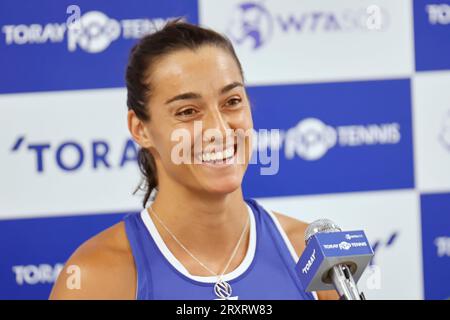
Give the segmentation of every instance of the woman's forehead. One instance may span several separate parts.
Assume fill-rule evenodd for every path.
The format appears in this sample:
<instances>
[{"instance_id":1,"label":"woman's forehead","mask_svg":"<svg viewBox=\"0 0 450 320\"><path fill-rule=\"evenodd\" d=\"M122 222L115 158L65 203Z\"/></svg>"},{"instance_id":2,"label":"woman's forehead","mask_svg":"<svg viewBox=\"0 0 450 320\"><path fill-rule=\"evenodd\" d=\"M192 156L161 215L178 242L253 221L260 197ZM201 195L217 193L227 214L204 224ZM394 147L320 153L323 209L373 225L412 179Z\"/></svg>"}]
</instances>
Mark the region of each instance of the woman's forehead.
<instances>
[{"instance_id":1,"label":"woman's forehead","mask_svg":"<svg viewBox=\"0 0 450 320\"><path fill-rule=\"evenodd\" d=\"M153 67L150 79L153 88L158 91L167 90L173 93L174 90L193 90L197 87L221 87L229 83L242 80L241 74L238 66L232 55L224 49L211 46L204 46L194 50L186 49L178 50L167 55L158 60Z\"/></svg>"}]
</instances>

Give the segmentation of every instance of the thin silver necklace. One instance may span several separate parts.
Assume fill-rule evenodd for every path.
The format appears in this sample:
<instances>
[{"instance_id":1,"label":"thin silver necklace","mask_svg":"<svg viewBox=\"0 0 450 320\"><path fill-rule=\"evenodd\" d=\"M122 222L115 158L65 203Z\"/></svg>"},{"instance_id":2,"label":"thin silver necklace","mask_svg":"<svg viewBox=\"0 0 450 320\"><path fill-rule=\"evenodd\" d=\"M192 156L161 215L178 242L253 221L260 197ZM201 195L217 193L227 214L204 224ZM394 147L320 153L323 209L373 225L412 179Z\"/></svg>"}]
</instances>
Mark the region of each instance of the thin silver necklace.
<instances>
[{"instance_id":1,"label":"thin silver necklace","mask_svg":"<svg viewBox=\"0 0 450 320\"><path fill-rule=\"evenodd\" d=\"M236 254L244 235L249 223L249 217L247 220L240 237L226 265L224 269L220 275L210 269L186 248L170 230L164 223L160 218L158 214L149 206L150 211L152 212L158 221L169 234L182 249L198 263L206 270L218 278L214 286L214 292L218 298L223 299L227 299L231 296L232 292L231 286L228 282L223 280L223 276L228 268L233 259Z\"/></svg>"}]
</instances>

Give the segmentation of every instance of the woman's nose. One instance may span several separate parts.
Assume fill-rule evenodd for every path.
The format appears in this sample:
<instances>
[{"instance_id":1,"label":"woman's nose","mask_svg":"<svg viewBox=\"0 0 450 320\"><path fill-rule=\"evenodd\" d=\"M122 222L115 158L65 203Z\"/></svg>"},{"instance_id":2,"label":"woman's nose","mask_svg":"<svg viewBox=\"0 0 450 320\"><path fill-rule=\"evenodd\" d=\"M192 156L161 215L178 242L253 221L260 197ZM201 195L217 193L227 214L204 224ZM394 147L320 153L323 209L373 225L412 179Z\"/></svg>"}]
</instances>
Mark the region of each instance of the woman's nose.
<instances>
[{"instance_id":1,"label":"woman's nose","mask_svg":"<svg viewBox=\"0 0 450 320\"><path fill-rule=\"evenodd\" d=\"M228 124L228 119L218 110L213 110L208 112L206 117L204 118L204 122L203 127L206 129L213 129L218 130L223 133L225 133L227 129L230 129L229 122Z\"/></svg>"},{"instance_id":2,"label":"woman's nose","mask_svg":"<svg viewBox=\"0 0 450 320\"><path fill-rule=\"evenodd\" d=\"M232 132L229 120L226 116L218 110L214 110L207 113L206 117L204 117L203 124L203 128L205 133L203 141L208 142L218 142L217 139L220 139L224 143L229 136L232 136Z\"/></svg>"}]
</instances>

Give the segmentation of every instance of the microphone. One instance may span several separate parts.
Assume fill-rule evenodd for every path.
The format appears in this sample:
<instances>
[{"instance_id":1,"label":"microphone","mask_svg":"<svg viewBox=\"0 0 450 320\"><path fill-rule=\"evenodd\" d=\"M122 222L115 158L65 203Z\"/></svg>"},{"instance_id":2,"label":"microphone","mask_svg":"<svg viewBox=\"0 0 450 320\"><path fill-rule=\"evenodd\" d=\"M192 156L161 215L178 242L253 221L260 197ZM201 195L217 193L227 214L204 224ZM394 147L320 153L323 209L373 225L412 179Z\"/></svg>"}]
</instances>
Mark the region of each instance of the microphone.
<instances>
[{"instance_id":1,"label":"microphone","mask_svg":"<svg viewBox=\"0 0 450 320\"><path fill-rule=\"evenodd\" d=\"M362 230L344 232L333 221L326 219L321 219L315 221L309 225L305 233L305 237L306 247L297 264L296 269L303 287L307 292L335 289L342 300L365 300L364 294L358 290L357 283L374 254L366 237Z\"/></svg>"}]
</instances>

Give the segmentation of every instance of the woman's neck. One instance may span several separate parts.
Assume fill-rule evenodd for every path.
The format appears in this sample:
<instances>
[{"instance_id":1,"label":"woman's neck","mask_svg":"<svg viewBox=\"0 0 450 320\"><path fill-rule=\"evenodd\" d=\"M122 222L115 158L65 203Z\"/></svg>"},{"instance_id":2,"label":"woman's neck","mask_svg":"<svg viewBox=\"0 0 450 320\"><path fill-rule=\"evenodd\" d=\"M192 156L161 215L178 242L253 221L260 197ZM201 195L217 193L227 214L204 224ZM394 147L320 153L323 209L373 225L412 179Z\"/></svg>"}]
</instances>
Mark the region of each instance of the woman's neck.
<instances>
[{"instance_id":1,"label":"woman's neck","mask_svg":"<svg viewBox=\"0 0 450 320\"><path fill-rule=\"evenodd\" d=\"M241 188L236 189L234 192L224 195L210 195L204 194L183 188L175 192L168 188L162 188L158 192L157 196L151 208L156 211L161 218L182 222L186 222L186 225L199 225L208 228L221 228L243 215L247 210L243 197Z\"/></svg>"},{"instance_id":2,"label":"woman's neck","mask_svg":"<svg viewBox=\"0 0 450 320\"><path fill-rule=\"evenodd\" d=\"M248 219L248 210L244 201L241 188L229 194L222 196L207 196L184 189L173 193L167 188L160 188L153 204L152 208L170 231L190 250L195 254L207 257L214 261L219 261L232 252ZM158 230L163 234L166 241L172 244L173 250L178 251L177 247L166 233L164 229L159 226ZM248 244L248 236L247 240L243 242L239 251L244 255Z\"/></svg>"}]
</instances>

